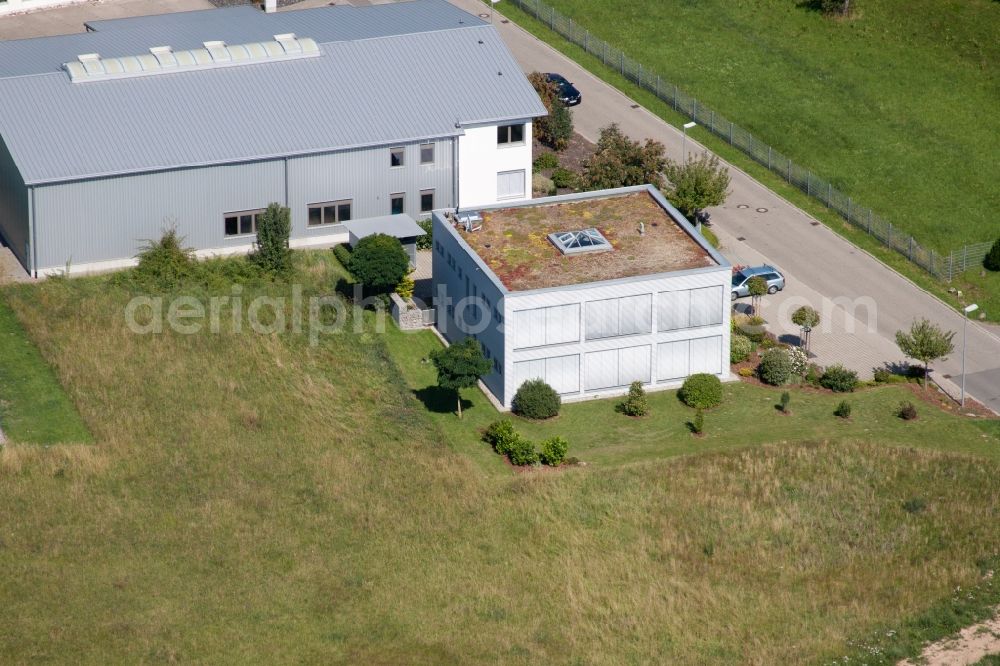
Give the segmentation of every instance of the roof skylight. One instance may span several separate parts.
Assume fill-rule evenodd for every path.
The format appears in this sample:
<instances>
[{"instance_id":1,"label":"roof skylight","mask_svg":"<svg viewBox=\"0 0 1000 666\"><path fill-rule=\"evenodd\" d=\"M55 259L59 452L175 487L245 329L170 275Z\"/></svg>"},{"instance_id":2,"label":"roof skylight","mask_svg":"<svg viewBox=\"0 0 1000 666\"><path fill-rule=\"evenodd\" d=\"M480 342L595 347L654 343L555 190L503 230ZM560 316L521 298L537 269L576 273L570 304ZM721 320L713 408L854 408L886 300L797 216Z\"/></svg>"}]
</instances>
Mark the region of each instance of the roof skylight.
<instances>
[{"instance_id":1,"label":"roof skylight","mask_svg":"<svg viewBox=\"0 0 1000 666\"><path fill-rule=\"evenodd\" d=\"M549 240L565 255L599 251L607 251L613 249L611 245L595 227L577 231L556 232L548 234Z\"/></svg>"}]
</instances>

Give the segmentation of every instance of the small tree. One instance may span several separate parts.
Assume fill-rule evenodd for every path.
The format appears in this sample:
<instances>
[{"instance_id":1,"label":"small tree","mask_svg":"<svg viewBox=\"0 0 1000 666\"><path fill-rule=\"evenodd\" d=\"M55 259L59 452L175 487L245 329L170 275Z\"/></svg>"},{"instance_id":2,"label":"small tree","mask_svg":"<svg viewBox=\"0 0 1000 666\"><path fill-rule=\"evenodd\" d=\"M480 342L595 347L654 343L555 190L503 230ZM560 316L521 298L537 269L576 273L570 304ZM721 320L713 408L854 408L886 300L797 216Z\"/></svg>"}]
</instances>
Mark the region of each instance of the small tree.
<instances>
[{"instance_id":1,"label":"small tree","mask_svg":"<svg viewBox=\"0 0 1000 666\"><path fill-rule=\"evenodd\" d=\"M924 364L924 375L923 386L926 391L929 374L929 363L938 360L943 360L955 349L952 341L955 334L953 331L946 332L936 325L923 318L913 322L909 332L896 331L896 342L901 351L908 357L920 361Z\"/></svg>"},{"instance_id":2,"label":"small tree","mask_svg":"<svg viewBox=\"0 0 1000 666\"><path fill-rule=\"evenodd\" d=\"M788 414L788 409L791 399L791 394L787 391L783 391L780 397L779 403L779 407L780 411L784 414Z\"/></svg>"},{"instance_id":3,"label":"small tree","mask_svg":"<svg viewBox=\"0 0 1000 666\"><path fill-rule=\"evenodd\" d=\"M649 412L649 406L646 393L640 381L633 381L630 386L627 398L619 406L620 411L626 415L635 417L646 416Z\"/></svg>"},{"instance_id":4,"label":"small tree","mask_svg":"<svg viewBox=\"0 0 1000 666\"><path fill-rule=\"evenodd\" d=\"M601 129L595 153L585 161L582 179L584 186L591 190L650 184L662 189L663 185L662 173L666 166L665 148L661 143L648 139L642 144L627 137L615 123Z\"/></svg>"},{"instance_id":5,"label":"small tree","mask_svg":"<svg viewBox=\"0 0 1000 666\"><path fill-rule=\"evenodd\" d=\"M289 242L291 227L289 209L284 207L277 203L271 203L263 214L258 217L256 249L251 256L251 260L265 270L280 274L286 274L291 270L292 258Z\"/></svg>"},{"instance_id":6,"label":"small tree","mask_svg":"<svg viewBox=\"0 0 1000 666\"><path fill-rule=\"evenodd\" d=\"M757 313L759 309L761 297L766 294L768 289L766 280L760 276L754 276L747 281L747 288L752 300L752 308L754 313Z\"/></svg>"},{"instance_id":7,"label":"small tree","mask_svg":"<svg viewBox=\"0 0 1000 666\"><path fill-rule=\"evenodd\" d=\"M547 78L545 74L533 71L528 78L543 104L547 112L547 116L538 118L532 127L540 142L558 151L564 150L572 136L573 128L572 115L559 99L559 91L558 86Z\"/></svg>"},{"instance_id":8,"label":"small tree","mask_svg":"<svg viewBox=\"0 0 1000 666\"><path fill-rule=\"evenodd\" d=\"M792 313L791 322L797 325L804 331L801 338L801 346L808 349L811 330L819 324L821 320L819 312L810 306L801 306Z\"/></svg>"},{"instance_id":9,"label":"small tree","mask_svg":"<svg viewBox=\"0 0 1000 666\"><path fill-rule=\"evenodd\" d=\"M983 265L987 270L995 272L1000 271L1000 237L994 243L984 259Z\"/></svg>"},{"instance_id":10,"label":"small tree","mask_svg":"<svg viewBox=\"0 0 1000 666\"><path fill-rule=\"evenodd\" d=\"M683 162L668 161L665 168L666 177L670 182L666 194L671 203L690 220L696 218L699 212L707 207L719 205L725 202L731 180L728 169L721 165L717 157L708 153L704 153L697 158Z\"/></svg>"},{"instance_id":11,"label":"small tree","mask_svg":"<svg viewBox=\"0 0 1000 666\"><path fill-rule=\"evenodd\" d=\"M473 338L469 337L461 342L432 352L431 359L437 371L437 382L439 387L455 391L458 408L458 416L462 419L462 411L460 389L475 386L476 382L484 375L490 372L492 366L491 362L484 357L478 341Z\"/></svg>"},{"instance_id":12,"label":"small tree","mask_svg":"<svg viewBox=\"0 0 1000 666\"><path fill-rule=\"evenodd\" d=\"M409 272L409 257L397 238L383 234L375 234L363 238L359 241L351 255L349 270L361 283L380 293L391 292Z\"/></svg>"}]
</instances>

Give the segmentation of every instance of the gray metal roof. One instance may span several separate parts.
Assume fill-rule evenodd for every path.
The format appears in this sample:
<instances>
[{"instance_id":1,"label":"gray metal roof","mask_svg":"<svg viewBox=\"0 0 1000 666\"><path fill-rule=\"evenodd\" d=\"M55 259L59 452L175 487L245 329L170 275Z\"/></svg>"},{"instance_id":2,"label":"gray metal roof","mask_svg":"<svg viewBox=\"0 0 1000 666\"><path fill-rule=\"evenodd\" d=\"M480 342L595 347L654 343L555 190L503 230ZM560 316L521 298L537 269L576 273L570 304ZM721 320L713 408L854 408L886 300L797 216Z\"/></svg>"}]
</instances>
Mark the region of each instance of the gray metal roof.
<instances>
[{"instance_id":1,"label":"gray metal roof","mask_svg":"<svg viewBox=\"0 0 1000 666\"><path fill-rule=\"evenodd\" d=\"M168 45L178 50L200 47L205 40L222 40L232 44L270 40L275 34L291 32L314 39L319 43L364 39L485 25L482 20L457 8L445 0L417 0L368 7L336 6L268 14L250 6L245 6L96 21L86 24L97 31L20 40L0 41L0 78L59 71L63 63L76 59L80 53L98 53L104 57L119 57L147 53L150 47Z\"/></svg>"},{"instance_id":2,"label":"gray metal roof","mask_svg":"<svg viewBox=\"0 0 1000 666\"><path fill-rule=\"evenodd\" d=\"M0 79L0 134L27 185L186 167L256 160L450 136L461 133L456 126L544 116L544 108L494 28L475 19L473 26L320 44L323 57L181 73L74 84L64 72ZM401 19L423 7L431 16L454 16L442 0L422 1L351 9L338 15L349 16L375 8L383 19L391 14L385 8L407 8ZM268 27L264 39L282 30L311 38L310 30L284 24ZM165 42L176 48L184 47L162 33L157 40L146 39L142 50L130 45L131 55ZM286 16L328 11L324 8L259 16ZM102 34L132 35L138 32L127 27ZM240 40L254 39L257 33L240 36Z\"/></svg>"},{"instance_id":3,"label":"gray metal roof","mask_svg":"<svg viewBox=\"0 0 1000 666\"><path fill-rule=\"evenodd\" d=\"M407 214L396 214L348 221L342 224L351 235L359 239L373 234L383 234L399 238L409 238L424 235L425 231Z\"/></svg>"}]
</instances>

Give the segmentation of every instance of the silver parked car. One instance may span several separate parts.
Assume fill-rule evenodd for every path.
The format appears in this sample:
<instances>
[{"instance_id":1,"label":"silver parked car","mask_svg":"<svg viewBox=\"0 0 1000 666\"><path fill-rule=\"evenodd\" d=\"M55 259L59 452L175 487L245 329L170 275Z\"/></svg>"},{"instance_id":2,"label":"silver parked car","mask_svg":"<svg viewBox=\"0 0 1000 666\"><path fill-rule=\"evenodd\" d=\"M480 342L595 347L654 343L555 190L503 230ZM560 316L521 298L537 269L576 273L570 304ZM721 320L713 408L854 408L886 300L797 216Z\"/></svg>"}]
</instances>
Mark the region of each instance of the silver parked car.
<instances>
[{"instance_id":1,"label":"silver parked car","mask_svg":"<svg viewBox=\"0 0 1000 666\"><path fill-rule=\"evenodd\" d=\"M769 264L755 267L744 267L732 274L732 300L749 295L747 283L752 277L758 276L763 278L767 284L767 294L773 294L783 289L785 285L785 276L777 269Z\"/></svg>"}]
</instances>

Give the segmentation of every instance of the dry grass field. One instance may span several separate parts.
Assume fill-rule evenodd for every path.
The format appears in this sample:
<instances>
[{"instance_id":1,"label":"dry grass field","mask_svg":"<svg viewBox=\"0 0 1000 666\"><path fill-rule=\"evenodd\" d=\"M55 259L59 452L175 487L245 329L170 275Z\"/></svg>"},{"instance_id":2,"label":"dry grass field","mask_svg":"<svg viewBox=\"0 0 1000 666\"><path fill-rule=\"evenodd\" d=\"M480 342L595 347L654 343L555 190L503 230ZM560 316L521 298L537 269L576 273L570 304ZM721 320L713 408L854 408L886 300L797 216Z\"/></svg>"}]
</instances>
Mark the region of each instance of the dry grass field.
<instances>
[{"instance_id":1,"label":"dry grass field","mask_svg":"<svg viewBox=\"0 0 1000 666\"><path fill-rule=\"evenodd\" d=\"M823 441L817 436L696 455L699 443L664 433L666 456L538 474L490 473L453 442L454 434L414 396L380 334L343 332L310 347L305 336L216 333L137 335L123 325L128 289L99 278L4 288L3 295L60 379L95 439L94 445L6 446L0 454L0 661L283 663L804 663L833 658L849 650L848 640L908 619L978 582L1000 544L1000 463L983 456L890 446L878 441ZM331 283L323 261L307 254L301 274L308 295ZM997 446L995 431L956 425L955 436L971 449ZM246 288L279 295L288 285L272 284Z\"/></svg>"}]
</instances>

